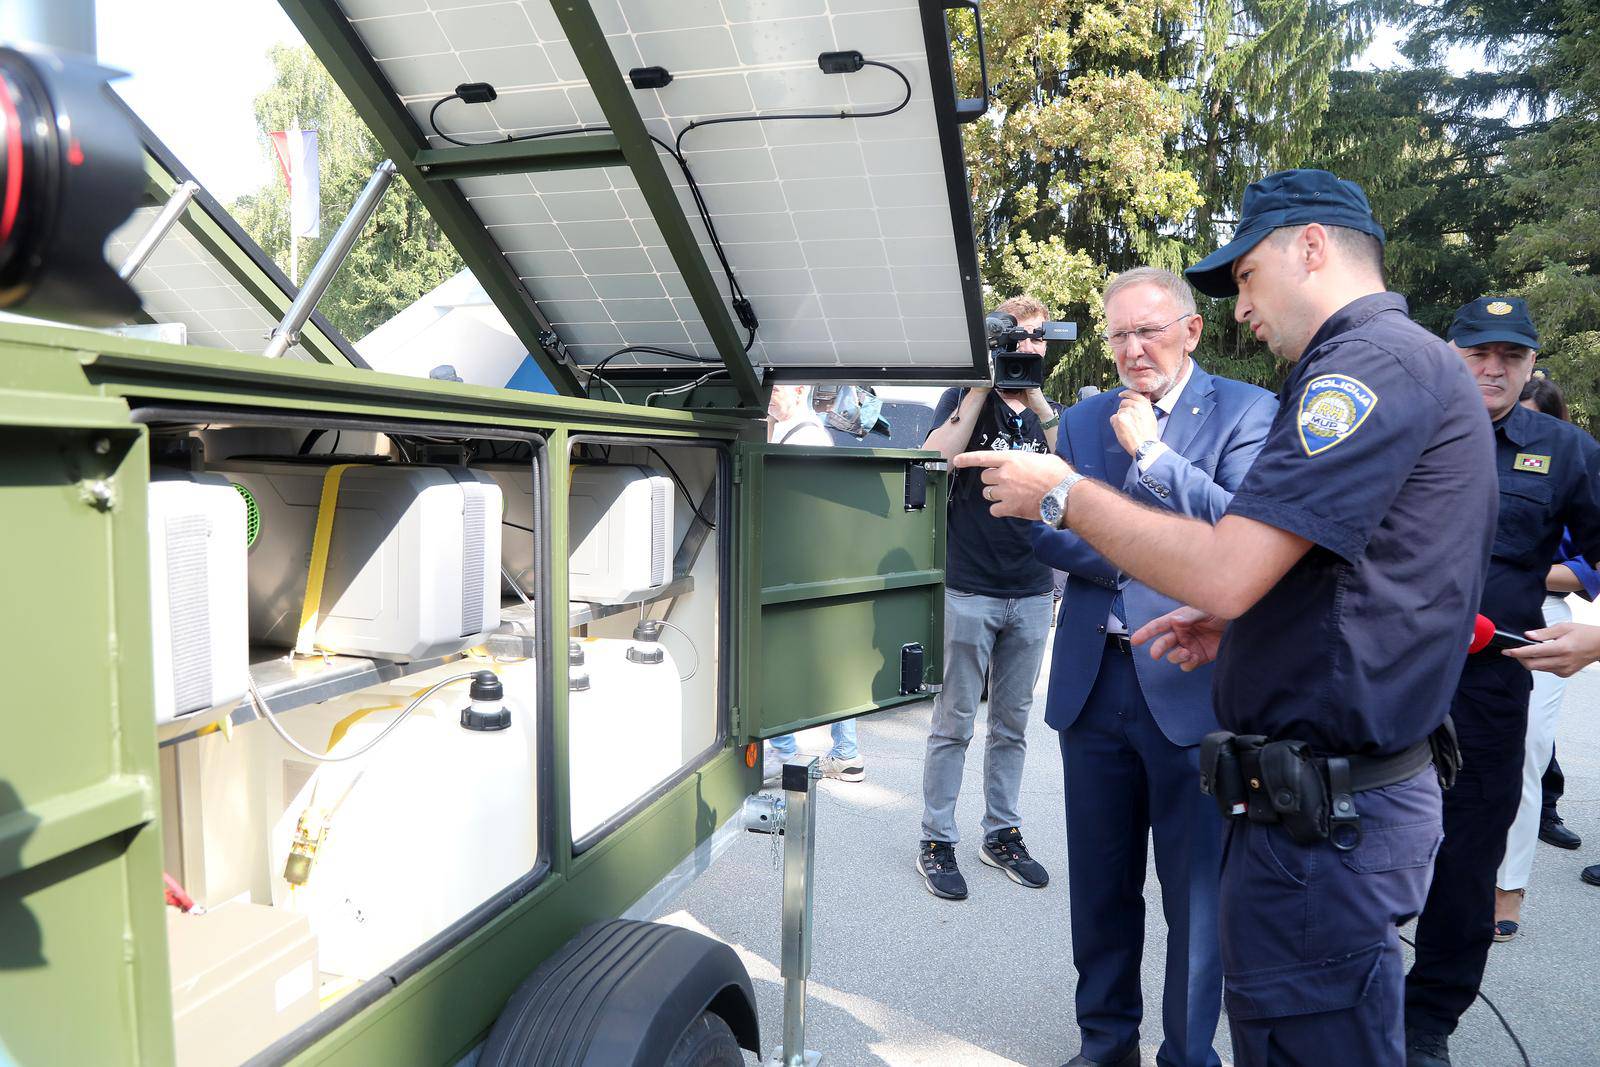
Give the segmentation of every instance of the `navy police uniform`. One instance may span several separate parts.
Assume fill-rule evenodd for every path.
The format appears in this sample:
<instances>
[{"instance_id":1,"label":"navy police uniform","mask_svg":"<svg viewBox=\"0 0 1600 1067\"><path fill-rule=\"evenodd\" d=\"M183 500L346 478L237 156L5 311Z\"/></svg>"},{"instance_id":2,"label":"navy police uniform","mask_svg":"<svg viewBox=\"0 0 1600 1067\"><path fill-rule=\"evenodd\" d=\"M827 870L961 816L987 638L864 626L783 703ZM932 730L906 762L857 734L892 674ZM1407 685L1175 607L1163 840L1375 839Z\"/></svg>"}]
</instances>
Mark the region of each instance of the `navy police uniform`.
<instances>
[{"instance_id":1,"label":"navy police uniform","mask_svg":"<svg viewBox=\"0 0 1600 1067\"><path fill-rule=\"evenodd\" d=\"M1261 600L1228 627L1217 660L1213 697L1219 722L1235 734L1305 742L1318 758L1376 757L1412 752L1442 725L1466 653L1494 530L1493 442L1479 396L1459 355L1409 319L1403 297L1383 292L1355 300L1326 320L1286 379L1269 438L1227 510L1305 537L1313 546ZM1219 915L1227 1008L1237 1065L1402 1062L1402 967L1396 926L1421 911L1442 832L1440 781L1425 762L1405 779L1353 794L1360 840L1342 851L1327 839L1301 843L1282 824L1249 817L1229 819ZM1236 240L1187 272L1196 287L1213 296L1234 295L1230 264L1277 227L1319 222L1382 236L1359 187L1320 171L1287 171L1250 186Z\"/></svg>"},{"instance_id":2,"label":"navy police uniform","mask_svg":"<svg viewBox=\"0 0 1600 1067\"><path fill-rule=\"evenodd\" d=\"M1461 773L1444 802L1445 841L1437 859L1433 884L1416 931L1417 957L1406 983L1407 1031L1450 1034L1479 989L1493 936L1495 875L1521 798L1523 751L1532 674L1512 658L1487 650L1467 658L1450 707L1463 755ZM1546 574L1568 527L1577 553L1594 560L1600 550L1600 444L1577 426L1518 405L1493 424L1499 515L1487 580L1479 610L1502 630L1518 633L1541 627ZM1491 297L1469 303L1459 311L1449 334L1460 348L1500 340L1538 349L1537 335L1520 299Z\"/></svg>"}]
</instances>

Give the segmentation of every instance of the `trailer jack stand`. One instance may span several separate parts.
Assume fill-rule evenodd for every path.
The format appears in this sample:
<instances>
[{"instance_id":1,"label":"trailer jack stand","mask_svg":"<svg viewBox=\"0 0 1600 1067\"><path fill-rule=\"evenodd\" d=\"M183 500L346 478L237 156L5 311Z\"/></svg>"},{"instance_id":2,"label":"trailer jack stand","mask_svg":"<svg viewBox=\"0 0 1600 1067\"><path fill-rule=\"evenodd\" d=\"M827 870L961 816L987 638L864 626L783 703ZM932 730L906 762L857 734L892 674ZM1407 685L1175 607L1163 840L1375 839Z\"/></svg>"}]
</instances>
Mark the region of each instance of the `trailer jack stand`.
<instances>
[{"instance_id":1,"label":"trailer jack stand","mask_svg":"<svg viewBox=\"0 0 1600 1067\"><path fill-rule=\"evenodd\" d=\"M815 1067L823 1061L821 1053L805 1049L805 1020L806 986L810 968L816 783L821 776L815 757L799 757L785 764L782 773L783 797L759 795L745 801L745 827L752 832L781 834L784 838L782 917L782 955L780 972L784 980L784 1013L782 1045L766 1067Z\"/></svg>"}]
</instances>

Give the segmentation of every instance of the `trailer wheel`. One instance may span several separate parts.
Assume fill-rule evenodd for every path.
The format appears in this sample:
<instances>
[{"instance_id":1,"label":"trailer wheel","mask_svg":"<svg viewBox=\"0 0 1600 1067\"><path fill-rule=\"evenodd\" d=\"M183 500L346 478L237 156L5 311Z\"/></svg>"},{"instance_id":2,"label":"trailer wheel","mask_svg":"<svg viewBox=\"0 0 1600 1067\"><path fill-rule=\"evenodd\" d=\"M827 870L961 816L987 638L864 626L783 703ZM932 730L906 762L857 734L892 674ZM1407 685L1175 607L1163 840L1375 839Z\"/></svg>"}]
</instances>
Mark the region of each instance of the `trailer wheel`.
<instances>
[{"instance_id":1,"label":"trailer wheel","mask_svg":"<svg viewBox=\"0 0 1600 1067\"><path fill-rule=\"evenodd\" d=\"M736 1038L727 1023L718 1015L708 1011L703 1013L685 1030L665 1062L664 1067L744 1067L745 1062Z\"/></svg>"},{"instance_id":2,"label":"trailer wheel","mask_svg":"<svg viewBox=\"0 0 1600 1067\"><path fill-rule=\"evenodd\" d=\"M760 1053L754 993L747 973L732 948L695 932L671 926L618 919L587 927L536 969L511 996L491 1030L478 1062L480 1067L732 1067L743 1067L742 1047Z\"/></svg>"}]
</instances>

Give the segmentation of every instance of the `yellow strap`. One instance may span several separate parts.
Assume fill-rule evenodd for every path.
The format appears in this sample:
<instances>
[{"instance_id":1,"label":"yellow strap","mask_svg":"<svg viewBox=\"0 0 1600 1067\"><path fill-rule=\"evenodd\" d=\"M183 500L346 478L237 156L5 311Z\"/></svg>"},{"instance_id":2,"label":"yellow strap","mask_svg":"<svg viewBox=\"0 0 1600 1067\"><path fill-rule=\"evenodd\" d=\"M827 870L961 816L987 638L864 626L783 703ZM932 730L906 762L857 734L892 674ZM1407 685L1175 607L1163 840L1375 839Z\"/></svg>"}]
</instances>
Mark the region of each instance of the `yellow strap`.
<instances>
[{"instance_id":1,"label":"yellow strap","mask_svg":"<svg viewBox=\"0 0 1600 1067\"><path fill-rule=\"evenodd\" d=\"M340 484L344 471L366 464L332 464L325 473L316 522L309 569L295 648L295 654L309 656L317 653L315 638L333 526L337 505Z\"/></svg>"}]
</instances>

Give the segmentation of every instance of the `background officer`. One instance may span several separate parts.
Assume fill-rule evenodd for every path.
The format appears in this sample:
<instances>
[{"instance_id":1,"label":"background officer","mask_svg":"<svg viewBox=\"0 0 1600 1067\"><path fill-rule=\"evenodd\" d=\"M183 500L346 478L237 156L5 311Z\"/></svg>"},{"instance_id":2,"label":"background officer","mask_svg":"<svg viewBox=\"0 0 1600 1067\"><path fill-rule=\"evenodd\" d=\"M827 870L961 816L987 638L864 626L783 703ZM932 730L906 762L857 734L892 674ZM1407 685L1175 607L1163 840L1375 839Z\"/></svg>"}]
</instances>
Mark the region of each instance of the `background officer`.
<instances>
[{"instance_id":1,"label":"background officer","mask_svg":"<svg viewBox=\"0 0 1600 1067\"><path fill-rule=\"evenodd\" d=\"M1120 569L1190 606L1141 627L1134 640L1154 639L1151 652L1192 668L1217 657L1214 697L1220 724L1239 734L1305 742L1320 760L1282 764L1292 788L1250 795L1250 818L1231 819L1221 887L1220 928L1227 1006L1237 1064L1399 1064L1404 1054L1398 925L1421 910L1441 829L1439 782L1428 766L1427 740L1443 722L1466 649L1494 532L1493 436L1460 356L1408 319L1404 299L1383 289L1381 234L1361 189L1321 170L1276 173L1248 187L1234 240L1187 273L1197 288L1213 296L1239 295L1234 315L1292 367L1269 437L1222 519L1215 524L1143 507L1115 490L1082 478L1058 457L963 454L956 465L981 468L995 513L1063 522ZM1311 816L1355 812L1360 822L1337 824L1342 851L1292 809L1301 802ZM1334 803L1313 806L1313 779L1341 787Z\"/></svg>"},{"instance_id":2,"label":"background officer","mask_svg":"<svg viewBox=\"0 0 1600 1067\"><path fill-rule=\"evenodd\" d=\"M1449 1065L1448 1038L1479 989L1494 933L1494 882L1520 799L1531 674L1516 660L1489 649L1467 658L1450 708L1462 751L1461 775L1444 800L1445 839L1436 860L1434 880L1416 932L1416 958L1405 989L1408 1062L1412 1067ZM1501 629L1517 633L1542 629L1546 578L1566 527L1582 557L1600 559L1600 444L1575 425L1518 405L1519 397L1531 374L1539 342L1524 301L1509 297L1483 297L1459 308L1448 332L1449 341L1474 376L1493 427L1500 513L1480 611Z\"/></svg>"},{"instance_id":3,"label":"background officer","mask_svg":"<svg viewBox=\"0 0 1600 1067\"><path fill-rule=\"evenodd\" d=\"M1058 733L1065 789L1073 961L1078 974L1075 1003L1083 1050L1068 1066L1136 1063L1142 1010L1141 974L1147 849L1153 836L1162 907L1169 929L1162 1010L1164 1040L1157 1060L1168 1067L1204 1067L1220 1063L1213 1046L1221 1003L1222 977L1216 927L1223 824L1214 804L1197 789L1199 743L1218 727L1211 703L1211 671L1189 672L1133 652L1128 632L1180 605L1119 572L1074 532L1041 527L1034 549L1040 559L1069 573L1052 658L1045 719ZM1220 519L1266 438L1278 406L1270 394L1252 385L1209 375L1192 357L1203 329L1189 284L1169 271L1141 266L1114 277L1103 296L1108 341L1126 388L1081 401L1064 414L1056 452L1079 471L1150 505L1214 522Z\"/></svg>"}]
</instances>

